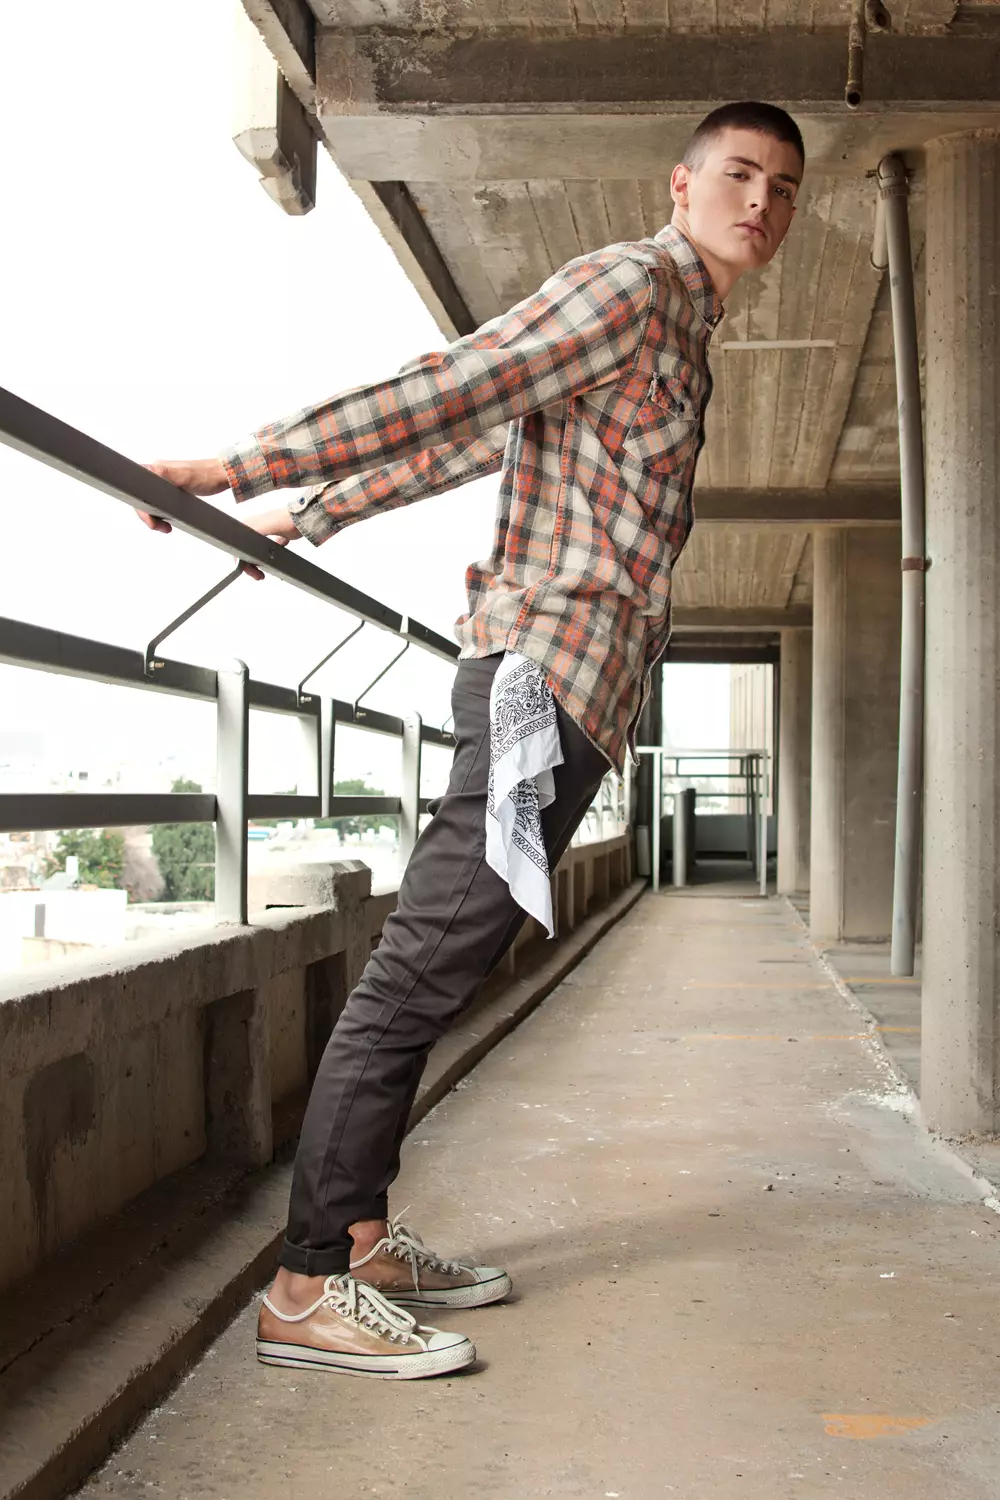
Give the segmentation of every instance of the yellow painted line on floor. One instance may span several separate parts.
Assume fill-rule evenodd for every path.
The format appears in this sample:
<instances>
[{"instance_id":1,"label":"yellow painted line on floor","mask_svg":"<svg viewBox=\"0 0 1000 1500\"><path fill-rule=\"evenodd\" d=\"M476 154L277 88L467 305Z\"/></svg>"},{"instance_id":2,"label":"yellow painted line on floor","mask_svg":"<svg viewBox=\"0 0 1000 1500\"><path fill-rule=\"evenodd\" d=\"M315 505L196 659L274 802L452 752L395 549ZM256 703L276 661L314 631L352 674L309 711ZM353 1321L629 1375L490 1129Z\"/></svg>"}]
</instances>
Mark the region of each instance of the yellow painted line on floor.
<instances>
[{"instance_id":1,"label":"yellow painted line on floor","mask_svg":"<svg viewBox=\"0 0 1000 1500\"><path fill-rule=\"evenodd\" d=\"M787 1032L775 1033L731 1034L725 1033L704 1033L684 1034L678 1039L685 1042L708 1041L819 1041L837 1041L864 1040L871 1036L869 1032L855 1033L805 1034L790 1038ZM887 1027L879 1026L874 1029L881 1033L920 1034L920 1027Z\"/></svg>"},{"instance_id":2,"label":"yellow painted line on floor","mask_svg":"<svg viewBox=\"0 0 1000 1500\"><path fill-rule=\"evenodd\" d=\"M814 983L783 983L751 982L722 982L690 981L681 987L685 990L758 990L795 992L805 990L826 990L832 988L830 982Z\"/></svg>"},{"instance_id":3,"label":"yellow painted line on floor","mask_svg":"<svg viewBox=\"0 0 1000 1500\"><path fill-rule=\"evenodd\" d=\"M735 1041L780 1041L785 1039L784 1034L733 1034L699 1033L685 1036L680 1039L687 1041L716 1040Z\"/></svg>"},{"instance_id":4,"label":"yellow painted line on floor","mask_svg":"<svg viewBox=\"0 0 1000 1500\"><path fill-rule=\"evenodd\" d=\"M808 1034L789 1039L787 1032L769 1034L736 1034L700 1033L681 1036L680 1040L690 1042L706 1040L745 1041L776 1041L785 1042L789 1040L802 1041L817 1041L821 1040L840 1041L864 1039L869 1033L827 1034Z\"/></svg>"},{"instance_id":5,"label":"yellow painted line on floor","mask_svg":"<svg viewBox=\"0 0 1000 1500\"><path fill-rule=\"evenodd\" d=\"M925 1416L911 1417L872 1413L855 1414L823 1414L826 1435L857 1440L869 1440L881 1437L897 1435L925 1427L939 1419Z\"/></svg>"},{"instance_id":6,"label":"yellow painted line on floor","mask_svg":"<svg viewBox=\"0 0 1000 1500\"><path fill-rule=\"evenodd\" d=\"M920 978L900 978L882 977L874 976L848 976L843 978L842 982L849 984L892 985L901 985L919 988L921 983Z\"/></svg>"}]
</instances>

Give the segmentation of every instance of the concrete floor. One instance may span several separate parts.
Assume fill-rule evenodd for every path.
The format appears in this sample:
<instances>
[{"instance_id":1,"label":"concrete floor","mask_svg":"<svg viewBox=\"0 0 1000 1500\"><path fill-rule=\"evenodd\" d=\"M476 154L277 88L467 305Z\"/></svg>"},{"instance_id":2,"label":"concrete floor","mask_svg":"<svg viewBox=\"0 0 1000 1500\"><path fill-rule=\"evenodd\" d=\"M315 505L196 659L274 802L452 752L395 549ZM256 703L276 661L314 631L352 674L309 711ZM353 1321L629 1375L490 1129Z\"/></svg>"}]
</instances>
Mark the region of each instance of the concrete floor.
<instances>
[{"instance_id":1,"label":"concrete floor","mask_svg":"<svg viewBox=\"0 0 1000 1500\"><path fill-rule=\"evenodd\" d=\"M175 1500L269 1500L277 1494L406 1496L406 1500L462 1500L473 1492L513 1500L528 1496L777 1500L838 1494L856 1500L994 1500L1000 1468L999 1220L947 1152L920 1133L872 1035L812 957L799 921L784 902L755 900L739 887L645 897L543 1005L423 1122L407 1146L397 1202L440 1249L472 1245L513 1271L518 1296L510 1305L438 1318L475 1336L483 1361L458 1379L394 1385L259 1368L252 1359L253 1307L246 1310L168 1400L79 1494L87 1496L161 1493Z\"/></svg>"},{"instance_id":2,"label":"concrete floor","mask_svg":"<svg viewBox=\"0 0 1000 1500\"><path fill-rule=\"evenodd\" d=\"M889 1054L919 1096L920 1090L921 968L919 954L916 963L916 974L908 979L890 974L890 947L888 943L841 944L826 950L824 955L838 976L876 1020L881 1038Z\"/></svg>"},{"instance_id":3,"label":"concrete floor","mask_svg":"<svg viewBox=\"0 0 1000 1500\"><path fill-rule=\"evenodd\" d=\"M922 962L919 950L916 956L915 975L909 978L892 975L890 971L890 945L886 943L841 944L824 951L823 956L839 979L876 1023L878 1034L898 1072L920 1099L921 1079ZM995 1187L1000 1184L1000 1137L964 1137L954 1143L954 1149L966 1164Z\"/></svg>"}]
</instances>

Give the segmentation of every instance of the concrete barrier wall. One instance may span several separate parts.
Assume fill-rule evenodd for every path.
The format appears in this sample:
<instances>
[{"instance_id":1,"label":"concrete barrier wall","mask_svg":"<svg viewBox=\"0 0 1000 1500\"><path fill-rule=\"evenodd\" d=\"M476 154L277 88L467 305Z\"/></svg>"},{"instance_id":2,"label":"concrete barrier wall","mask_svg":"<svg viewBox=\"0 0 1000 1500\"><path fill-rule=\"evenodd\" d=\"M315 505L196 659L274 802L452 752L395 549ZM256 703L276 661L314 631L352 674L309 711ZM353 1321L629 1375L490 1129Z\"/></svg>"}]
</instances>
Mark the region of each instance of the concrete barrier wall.
<instances>
[{"instance_id":1,"label":"concrete barrier wall","mask_svg":"<svg viewBox=\"0 0 1000 1500\"><path fill-rule=\"evenodd\" d=\"M183 933L135 948L102 951L101 957L9 975L0 985L0 1189L5 1224L0 1236L0 1288L7 1285L160 1179L208 1155L253 1169L272 1158L272 1107L306 1089L339 1011L360 975L396 896L371 896L371 871L357 860L339 864L301 867L251 885L252 925ZM570 849L552 878L559 931L564 934L631 881L630 837L623 836ZM519 950L539 931L528 921L505 965L515 973Z\"/></svg>"}]
</instances>

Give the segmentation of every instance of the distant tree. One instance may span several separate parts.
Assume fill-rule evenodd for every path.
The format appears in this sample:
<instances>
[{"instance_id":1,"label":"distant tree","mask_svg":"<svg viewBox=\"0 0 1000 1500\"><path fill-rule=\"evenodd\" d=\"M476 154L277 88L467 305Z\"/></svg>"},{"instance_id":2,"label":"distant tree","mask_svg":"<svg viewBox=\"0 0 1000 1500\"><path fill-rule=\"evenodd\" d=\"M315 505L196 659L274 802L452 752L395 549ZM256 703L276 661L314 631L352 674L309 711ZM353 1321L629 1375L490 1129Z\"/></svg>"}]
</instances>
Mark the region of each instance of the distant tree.
<instances>
[{"instance_id":1,"label":"distant tree","mask_svg":"<svg viewBox=\"0 0 1000 1500\"><path fill-rule=\"evenodd\" d=\"M370 830L377 830L386 827L395 830L398 823L398 817L392 814L377 813L353 815L317 820L316 826L321 828L334 827L338 829L342 837ZM363 778L352 778L334 782L334 796L359 796L382 797L386 795L383 790L368 785Z\"/></svg>"},{"instance_id":2,"label":"distant tree","mask_svg":"<svg viewBox=\"0 0 1000 1500\"><path fill-rule=\"evenodd\" d=\"M64 869L68 857L75 856L79 861L79 880L82 885L90 885L108 889L122 889L125 855L124 836L117 830L70 830L60 832L59 841L53 853L46 856L45 876L48 877Z\"/></svg>"},{"instance_id":3,"label":"distant tree","mask_svg":"<svg viewBox=\"0 0 1000 1500\"><path fill-rule=\"evenodd\" d=\"M183 824L157 825L152 836L152 847L163 881L162 899L169 901L214 901L215 847L214 831L211 824ZM172 793L201 793L202 786L194 781L179 777L171 786Z\"/></svg>"}]
</instances>

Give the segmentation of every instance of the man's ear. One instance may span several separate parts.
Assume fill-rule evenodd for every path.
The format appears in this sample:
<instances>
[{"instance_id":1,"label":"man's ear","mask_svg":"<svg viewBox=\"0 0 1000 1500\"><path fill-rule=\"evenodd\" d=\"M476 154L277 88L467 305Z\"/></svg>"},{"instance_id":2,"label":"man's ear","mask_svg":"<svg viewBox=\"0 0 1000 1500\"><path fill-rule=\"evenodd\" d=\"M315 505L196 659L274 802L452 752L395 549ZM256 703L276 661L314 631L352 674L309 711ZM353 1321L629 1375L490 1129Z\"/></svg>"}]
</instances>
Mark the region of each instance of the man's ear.
<instances>
[{"instance_id":1,"label":"man's ear","mask_svg":"<svg viewBox=\"0 0 1000 1500\"><path fill-rule=\"evenodd\" d=\"M675 205L686 208L689 206L689 181L692 169L684 163L679 163L673 169L670 181L671 196Z\"/></svg>"}]
</instances>

